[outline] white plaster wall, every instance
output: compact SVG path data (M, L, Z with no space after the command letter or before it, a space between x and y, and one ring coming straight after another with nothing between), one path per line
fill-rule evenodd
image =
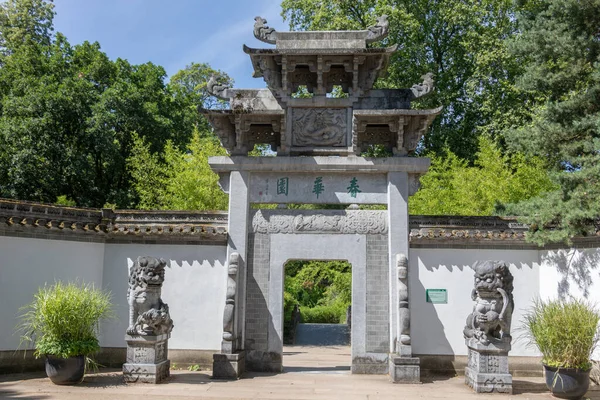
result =
M163 257L169 261L163 288L163 300L168 303L175 326L169 346L174 349L193 349L216 350L220 348L227 273L225 265L226 246L183 245L107 244L0 236L0 350L13 350L19 346L19 335L14 333L19 308L29 302L39 287L60 280L66 281L81 280L111 290L116 306L117 319L102 325L101 345L107 347L125 347L124 334L128 321L127 292L128 270L137 256L144 255ZM600 306L600 248L545 251L527 250L431 249L410 249L411 331L414 354L445 354L466 355L466 348L462 333L466 318L474 304L470 297L473 286L473 272L470 266L477 260L496 259L508 261L514 278L515 310L513 316L513 355L538 355L535 351L516 339L523 312L535 297L550 298L565 294L587 299ZM448 289L448 304L433 304L425 302L425 289ZM311 253L318 247L331 257L340 259L336 245L324 240L311 243ZM280 242L275 248L298 247L299 243ZM593 358L600 359L600 351Z
M52 284L60 280L65 282L70 281L90 282L98 287L102 287L103 273L104 243L95 243L40 239L0 236L0 350L13 350L18 348L20 341L19 334L15 332L15 328L18 323L19 308L31 302L35 293L46 284Z
M540 251L540 296L544 299L556 298L559 296L573 296L579 298L585 298L591 302L600 305L600 248L591 248L587 249L564 249L558 250Z
M590 248L588 249L568 249L540 251L540 297L545 300L561 297L563 298L572 296L576 298L588 300L592 304L600 308L600 248ZM591 358L600 361L600 350L598 347Z
M526 346L524 342L515 339L520 335L514 330L519 327L524 310L530 306L531 300L539 294L540 280L539 252L535 250L495 250L473 249L410 249L410 283L411 331L413 350L414 354L424 354L467 355L467 350L463 337L463 330L467 316L472 311L474 303L471 298L474 281L474 273L471 267L476 260L503 260L507 262L514 277L514 295L515 307L512 320L512 332L513 340L511 356L532 356L537 355L535 350ZM448 304L434 304L426 302L426 289L448 289Z
M117 319L108 324L104 324L100 341L103 347L125 347L124 337L128 322L127 290L129 269L138 256L150 256L161 257L168 261L162 292L162 300L169 305L170 315L174 322L174 327L169 344L170 349L190 349L217 350L221 348L223 310L225 303L227 272L225 264L226 246L191 245L125 244L107 244L104 259L104 287L112 291L116 305Z

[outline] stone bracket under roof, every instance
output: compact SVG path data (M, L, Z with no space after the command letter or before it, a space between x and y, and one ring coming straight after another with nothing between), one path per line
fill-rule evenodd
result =
M371 146L382 146L396 156L404 156L415 151L420 141L435 118L442 111L442 107L426 110L409 110L403 109L381 110L354 110L353 115L352 142L352 153L358 155Z
M414 151L421 139L436 116L441 112L442 108L430 110L392 109L382 110L354 110L350 107L330 107L324 108L290 107L285 110L279 109L255 109L208 111L202 111L212 125L224 148L232 155L246 155L258 144L267 144L280 155L319 155L358 156L372 146L382 146L396 156L404 156Z

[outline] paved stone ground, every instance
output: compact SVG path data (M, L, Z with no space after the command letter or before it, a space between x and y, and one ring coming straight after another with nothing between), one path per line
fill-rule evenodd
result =
M327 324L305 323L297 324L295 339L295 344L303 346L309 345L320 346L346 346L350 344L350 330L347 324Z
M116 399L122 400L145 399L293 399L319 400L340 399L348 400L435 399L485 399L489 400L514 399L552 399L541 378L519 378L514 381L515 395L477 395L465 386L462 377L425 379L422 385L396 385L389 382L386 376L353 375L349 373L350 353L348 347L311 347L289 346L284 349L284 363L288 372L280 374L247 374L246 378L238 381L212 381L209 372L172 371L168 384L153 385L145 384L124 384L119 371L112 370L86 376L84 382L76 386L65 387L54 385L41 373L0 375L0 399L19 399L40 400L44 399L85 400ZM600 399L600 390L591 390L588 394L589 399Z

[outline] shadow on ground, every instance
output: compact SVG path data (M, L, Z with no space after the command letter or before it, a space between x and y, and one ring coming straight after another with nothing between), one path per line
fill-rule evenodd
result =
M519 380L513 379L513 394L524 394L531 393L529 394L538 393L547 393L548 389L544 382L535 382Z
M352 367L348 366L338 366L316 367L289 366L285 366L283 372L286 373L350 373Z
M0 383L14 382L26 380L35 379L45 378L46 376L45 372L38 371L38 372L15 373L13 374L0 374Z
M38 400L47 399L50 397L47 395L34 395L24 396L18 392L17 391L13 391L9 389L0 389L0 399L4 400L5 399L34 400Z
M89 373L85 375L83 382L79 383L77 386L92 388L118 388L128 386L123 380L123 374L121 370L110 370L104 369L97 373Z
M455 377L455 375L443 374L428 373L424 374L421 374L421 382L424 384L432 383L440 381L446 381Z

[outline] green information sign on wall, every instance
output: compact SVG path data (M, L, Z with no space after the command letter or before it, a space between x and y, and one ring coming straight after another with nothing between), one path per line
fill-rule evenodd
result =
M439 304L446 304L448 303L448 299L447 290L445 289L426 289L426 302L434 303Z

